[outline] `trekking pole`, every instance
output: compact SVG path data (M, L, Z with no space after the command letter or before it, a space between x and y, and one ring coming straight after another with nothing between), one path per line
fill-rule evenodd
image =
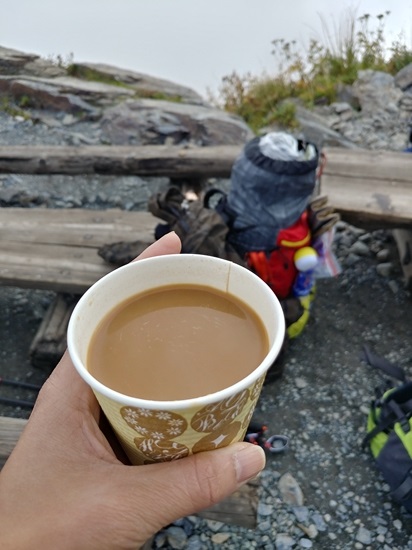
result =
M41 388L41 386L36 385L29 383L18 381L12 380L8 380L0 377L0 385L25 389L34 391L38 392ZM35 402L25 400L0 396L0 403L2 404L16 407L33 408Z
M0 378L0 386L1 384L13 387L18 387L31 390L38 391L41 389L41 386L19 381L8 380L1 377Z
M4 397L0 396L0 403L6 405L17 407L33 408L34 406L34 402L24 400L9 398Z

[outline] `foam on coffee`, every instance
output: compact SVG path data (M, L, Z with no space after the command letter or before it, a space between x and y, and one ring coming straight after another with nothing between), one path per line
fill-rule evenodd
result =
M258 315L247 305L232 295L201 285L172 285L162 287L134 296L116 307L102 320L91 339L87 359L87 368L94 377L108 387L123 394L144 399L164 401L186 399L206 395L223 389L241 380L257 368L267 354L269 345L267 333Z

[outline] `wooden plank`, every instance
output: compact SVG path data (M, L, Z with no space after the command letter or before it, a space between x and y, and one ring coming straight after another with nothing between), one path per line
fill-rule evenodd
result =
M67 338L66 338L68 323L72 312L78 300L74 295L62 294L58 294L50 305L34 338L30 346L29 355L33 366L46 369L51 371L59 361L67 346Z
M341 215L344 220L355 225L373 228L385 228L410 227L412 223L412 210L410 206L412 202L412 155L400 152L359 150L349 150L342 148L325 148L326 164L321 179L320 193L328 195L330 205L334 207Z
M363 226L371 228L388 228L407 227L412 225L412 184L393 182L382 185L375 181L361 180L355 180L344 176L330 175L322 175L321 184L321 193L328 196L328 202L335 210L341 214L342 219L354 225Z
M98 256L97 251L89 248L49 245L44 244L2 243L0 249L0 284L25 288L34 288L72 293L82 293L97 280L113 269L106 263Z
M412 229L395 229L393 233L397 246L401 265L405 281L405 287L412 290Z
M134 240L139 238L146 242L153 242L155 225L161 221L149 212L132 212L115 209L100 211L84 209L51 209L35 208L31 209L15 208L2 208L0 212L0 249L4 242L15 242L57 244L97 248L104 244L125 240Z
M162 176L179 178L192 177L229 177L235 157L241 152L241 146L186 147L172 146L100 146L0 146L0 173L41 174L96 174L119 175Z
M257 520L258 490L260 484L256 481L252 481L242 487L226 499L212 507L197 514L201 517L250 528L256 528ZM0 470L10 455L18 440L27 422L27 420L11 418L0 416Z
M362 180L368 179L374 181L385 182L398 181L411 182L412 178L411 174L412 158L411 154L395 151L337 148L327 147L323 149L326 158L326 163L324 170L324 175L338 175L352 178Z

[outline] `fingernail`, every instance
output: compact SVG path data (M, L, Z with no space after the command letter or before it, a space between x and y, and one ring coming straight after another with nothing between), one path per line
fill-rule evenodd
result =
M265 467L266 459L264 451L260 446L247 443L239 449L233 457L235 465L238 483L242 484L258 475L263 469Z

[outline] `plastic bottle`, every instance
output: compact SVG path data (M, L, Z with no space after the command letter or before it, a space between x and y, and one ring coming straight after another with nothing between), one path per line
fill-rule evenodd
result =
M314 248L310 247L303 247L296 252L294 258L294 263L298 270L298 272L292 289L294 296L301 297L309 295L314 285L314 270L318 262L318 255Z

